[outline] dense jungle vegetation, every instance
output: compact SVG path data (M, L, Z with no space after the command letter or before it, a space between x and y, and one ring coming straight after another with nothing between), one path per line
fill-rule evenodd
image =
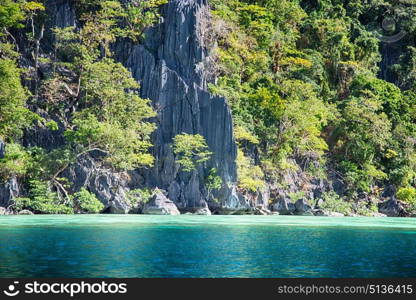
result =
M212 91L227 98L232 108L239 147L240 186L247 189L256 190L271 182L285 186L283 175L286 170L299 171L310 177L327 178L333 173L340 177L346 188L342 195L347 202L365 196L377 200L386 185L391 184L398 188L398 197L415 208L415 110L416 106L415 63L415 4L410 2L375 0L362 1L324 0L299 1L293 0L229 1L212 1L216 20L213 31L218 44L214 69L218 80L210 86ZM397 63L390 65L383 64L384 56L398 54ZM246 153L258 167L247 166ZM372 210L371 201L366 208ZM390 47L390 53L382 50Z
M70 183L61 175L70 165L86 154L95 152L108 167L121 170L128 170L153 164L153 158L148 152L150 145L150 135L156 127L147 120L155 114L148 100L142 99L137 94L139 86L129 71L112 57L111 45L118 37L136 41L141 38L144 30L158 20L158 7L167 1L156 0L133 2L124 5L118 1L85 0L76 2L77 12L82 23L81 28L56 28L54 32L55 47L53 56L42 56L38 48L44 35L45 7L43 2L6 0L0 3L0 26L1 30L0 59L0 103L0 136L7 144L5 156L0 162L0 172L3 180L13 176L23 177L28 187L28 197L15 199L15 206L19 209L25 208L44 213L70 213L74 211L99 212L103 207L96 197L84 189L72 195L67 192ZM65 146L50 151L37 147L24 147L19 143L25 129L30 127L45 128L54 131L62 130L66 141ZM14 33L17 28L25 32L24 39L29 48L19 50ZM45 78L39 78L38 68L41 63L48 64L51 70ZM42 114L55 116L59 121L43 118Z
M328 179L335 176L343 182L343 191L325 195L328 204L349 210L349 202L365 197L372 200L364 203L363 210L371 211L386 186L393 185L397 190L397 197L409 205L409 209L416 210L416 84L416 26L415 17L416 5L409 1L375 0L210 0L213 18L207 38L210 46L212 81L208 86L211 92L225 97L232 109L238 150L237 163L240 189L250 194L271 186L285 187L285 172L299 172L306 178ZM139 86L128 70L114 59L111 46L120 38L139 43L143 37L144 29L159 21L159 8L167 0L121 1L77 0L77 13L81 21L80 28L55 29L52 37L57 43L50 55L42 55L39 45L44 38L45 8L43 1L0 0L0 138L7 144L5 157L0 160L0 175L3 181L14 176L26 183L27 197L16 199L16 207L46 213L99 212L103 205L85 189L71 195L69 188L71 184L62 175L66 169L84 155L94 153L107 167L119 170L129 170L152 165L154 159L147 150L152 146L150 136L156 125L147 120L156 115L148 100L138 97ZM187 171L208 159L210 154L202 137L179 135L175 140L175 153L182 154L177 162ZM21 140L25 132L34 128L63 132L65 147L51 150L24 145ZM50 72L41 78L38 71L42 64L50 65ZM395 56L393 65L385 64L386 56ZM219 186L218 179L213 175L214 186ZM17 45L23 43L29 46L23 49Z

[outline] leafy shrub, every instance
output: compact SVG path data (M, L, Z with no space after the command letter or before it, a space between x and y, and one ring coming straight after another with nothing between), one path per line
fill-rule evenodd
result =
M352 207L351 203L344 201L339 195L332 191L323 194L323 199L324 201L322 205L320 205L320 208L327 211L341 213L345 215L348 215L352 213Z
M22 129L29 126L31 122L34 118L34 114L29 111L25 106L28 96L28 92L22 85L20 80L21 72L14 60L6 59L0 59L0 136L6 139L20 137L23 133Z
M48 183L36 180L31 180L30 185L29 198L19 198L15 199L15 209L19 211L19 210L26 209L33 211L36 213L49 214L71 214L74 212L72 207L68 204L62 203L56 193L51 191Z
M361 216L372 216L373 214L378 212L378 210L377 206L373 203L368 204L364 202L359 202L354 206L355 212L355 213Z
M298 191L300 192L294 192L288 193L289 198L294 202L295 202L305 197L305 193L302 191Z
M416 189L413 187L403 187L398 190L396 195L398 199L408 204L409 205L409 209L412 213L416 212Z
M0 159L0 178L5 179L9 178L11 176L20 176L26 174L30 163L30 156L20 144L11 143L6 145L6 149L4 158Z
M14 200L13 207L15 211L20 211L29 207L30 199L31 198L18 197L20 198L14 198Z
M127 202L132 206L134 207L135 206L139 203L148 203L153 195L153 191L152 190L147 188L142 188L144 189L135 189L127 192L126 197Z
M416 201L416 189L412 187L401 187L397 192L397 198L402 201L408 203L412 203Z
M208 193L208 196L210 196L212 191L215 190L219 190L222 186L223 182L222 178L218 175L217 170L216 168L212 168L209 172L208 176L205 179L205 185L207 189Z
M254 166L251 162L249 158L245 156L243 152L239 148L237 155L237 160L238 184L239 188L249 191L254 192L258 191L260 189L265 187L264 176L263 172L259 166Z
M257 145L259 142L258 138L245 128L241 126L235 126L234 129L234 134L235 138L238 142L245 141L249 142L249 143Z
M140 140L136 131L128 128L124 129L116 122L101 122L93 115L89 114L88 116L80 116L74 119L74 124L77 126L75 130L67 130L65 133L66 138L71 142L78 145L82 149L79 155L94 151L98 151L105 155L104 161L116 168L124 170L130 170L139 167L152 165L154 160L152 155L146 152L152 143L146 141Z
M97 198L96 196L84 188L83 187L80 191L74 194L74 202L75 206L79 208L82 212L91 213L98 213L102 211L105 207Z
M0 26L1 28L8 27L22 27L21 22L25 19L25 15L22 9L21 4L16 1L8 0L4 0L1 2L0 11Z

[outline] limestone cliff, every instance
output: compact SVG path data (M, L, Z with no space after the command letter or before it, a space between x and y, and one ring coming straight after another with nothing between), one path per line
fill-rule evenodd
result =
M156 161L154 168L142 173L147 185L159 187L168 191L168 197L177 204L180 209L191 210L206 207L206 193L204 189L204 179L209 169L216 167L225 184L220 194L216 195L225 206L231 206L232 190L227 184L231 186L236 182L236 169L235 165L236 149L233 134L231 113L225 99L211 96L206 89L207 84L204 73L203 63L208 54L198 33L202 18L206 18L207 0L181 1L170 1L163 9L163 20L160 25L149 30L146 34L146 38L143 44L133 46L126 44L120 46L118 52L124 57L126 66L132 70L133 76L141 83L141 97L152 99L155 109L159 112L156 120L158 128L154 136L154 154ZM180 171L175 163L171 145L173 136L181 133L200 134L204 136L213 154L212 159L202 167L189 174Z
M147 30L143 42L136 44L121 40L115 46L115 51L120 62L130 69L134 77L141 85L141 96L152 100L153 106L158 113L156 119L157 129L153 136L153 145L152 152L155 158L154 167L144 170L138 170L128 173L113 173L97 166L92 157L85 157L63 174L73 183L72 190L77 191L83 186L95 193L106 206L109 212L128 212L131 207L124 201L126 190L146 187L163 189L167 193L167 197L175 203L181 211L189 211L193 212L209 208L216 211L245 210L250 209L252 205L242 197L238 197L236 190L236 146L233 135L233 124L230 110L225 99L213 96L207 90L208 71L205 63L210 54L204 43L202 26L210 22L209 8L207 0L172 0L162 8L160 24ZM171 147L173 137L179 133L200 134L204 136L213 155L210 160L191 173L182 172L177 164ZM46 24L45 37L42 48L46 51L53 48L52 28L57 27L78 26L74 2L70 0L60 1L49 1L47 7L50 18ZM25 135L25 146L39 146L49 149L56 147L63 143L62 132L53 133L33 129ZM211 199L207 199L207 192L204 187L205 178L211 168L216 168L223 181L223 187L214 193ZM9 190L17 189L9 184L1 188ZM11 195L3 198L10 199Z

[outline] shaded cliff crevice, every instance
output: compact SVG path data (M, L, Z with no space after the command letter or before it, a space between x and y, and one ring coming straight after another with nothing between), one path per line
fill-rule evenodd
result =
M162 10L163 21L157 26L148 30L143 45L134 45L132 49L126 49L119 46L117 50L120 57L125 57L125 65L131 70L133 75L141 85L141 97L151 99L158 114L157 118L158 128L154 135L154 154L157 160L153 169L146 171L139 171L145 178L148 186L161 188L168 191L168 197L175 201L181 209L186 210L206 206L206 192L204 186L204 179L211 168L216 168L225 183L222 192L215 196L226 206L231 197L236 180L236 147L233 135L233 129L231 112L224 98L211 96L206 89L207 84L203 71L198 67L208 55L207 49L201 44L201 40L198 36L198 23L201 17L207 18L205 11L208 7L207 1L203 0L193 1L170 1ZM173 138L179 133L200 134L204 136L210 149L213 153L211 160L191 174L183 174L175 163L174 153L171 147ZM124 53L129 53L127 58Z

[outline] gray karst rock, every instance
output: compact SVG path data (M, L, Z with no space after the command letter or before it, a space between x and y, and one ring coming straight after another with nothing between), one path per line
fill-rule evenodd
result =
M256 215L271 215L272 213L271 211L267 209L262 206L259 206L254 208L254 212L252 212Z
M387 185L384 189L382 194L381 197L389 199L393 197L395 197L397 190L395 186L393 185Z
M279 196L277 201L273 204L272 209L272 211L277 212L281 215L290 215L294 213L296 208L295 209L295 205L291 202L289 198L283 196Z
M224 187L219 191L218 195L220 195L215 203L210 202L210 209L216 214L250 214L254 212L255 207L251 201L249 197L245 196L238 192L236 186L230 187L226 187L222 186Z
M323 194L333 191L340 195L344 194L345 190L345 185L338 173L333 170L329 169L328 173L328 177L324 179L311 176L310 175L304 165L302 165L302 160L298 161L295 159L288 159L289 164L293 164L294 168L289 168L286 170L281 170L282 184L269 183L265 193L264 191L259 198L263 197L265 203L271 202L270 208L274 211L277 211L273 207L283 210L283 214L290 214L294 212L285 210L285 202L290 201L290 200L282 201L281 197L288 197L288 193L304 193L305 198L313 200L314 204L325 195ZM319 163L315 162L317 168L320 167Z
M316 200L315 208L316 206L317 210L318 208L319 210L324 203L324 200L320 198Z
M1 138L0 139L0 159L4 158L5 152L5 144Z
M0 215L4 215L8 214L7 210L5 209L7 208L1 207L0 208Z
M9 178L6 182L0 183L0 207L3 207L8 208L12 203L13 198L14 198L18 197L19 193L19 188L17 180L15 177Z
M0 181L0 207L2 207L6 208L10 206L14 197L18 197L19 193L19 188L17 180L15 177L11 177L13 178L8 179L4 182ZM6 149L6 144L0 138L0 159L4 158L5 153Z
M75 10L72 4L72 1L56 0L49 0L47 4L48 10L51 11L51 25L62 28L70 26L76 26L77 22Z
M147 171L140 171L146 179L146 186L157 187L168 190L170 199L174 201L182 211L192 211L209 206L215 208L217 204L208 202L203 180L211 168L217 168L224 182L223 188L214 195L222 204L222 208L232 210L249 210L251 206L238 200L233 190L236 179L236 147L233 135L232 120L230 110L224 98L212 96L207 90L206 69L204 62L209 56L209 51L205 46L200 33L206 23L208 5L206 0L192 0L186 1L172 0L162 9L163 23L147 31L144 43L140 45L119 44L116 51L121 59L141 85L141 96L152 100L154 106L159 113L156 119L158 128L154 135L154 153L156 160L155 166ZM172 139L179 133L200 134L204 136L213 155L209 161L190 174L182 172L176 164L172 148Z
M300 215L313 215L312 208L304 198L301 198L295 202L295 214Z
M379 212L373 212L369 215L372 217L387 217L387 215Z
M130 178L128 174L123 172L119 173L106 169L100 168L91 157L88 156L78 161L78 163L70 167L64 174L73 184L73 190L79 190L84 187L96 195L105 206L105 211L111 213L117 213L124 214L129 212L132 207L125 201Z
M142 212L143 214L162 215L180 215L180 213L177 207L174 202L168 199L161 190L155 189L155 193L150 201L144 205Z
M390 217L397 217L406 216L407 214L402 204L393 197L389 200L380 204L379 205L379 212Z
M206 207L202 208L198 208L195 212L194 214L197 215L210 215L212 214L209 208L208 207L207 205Z

